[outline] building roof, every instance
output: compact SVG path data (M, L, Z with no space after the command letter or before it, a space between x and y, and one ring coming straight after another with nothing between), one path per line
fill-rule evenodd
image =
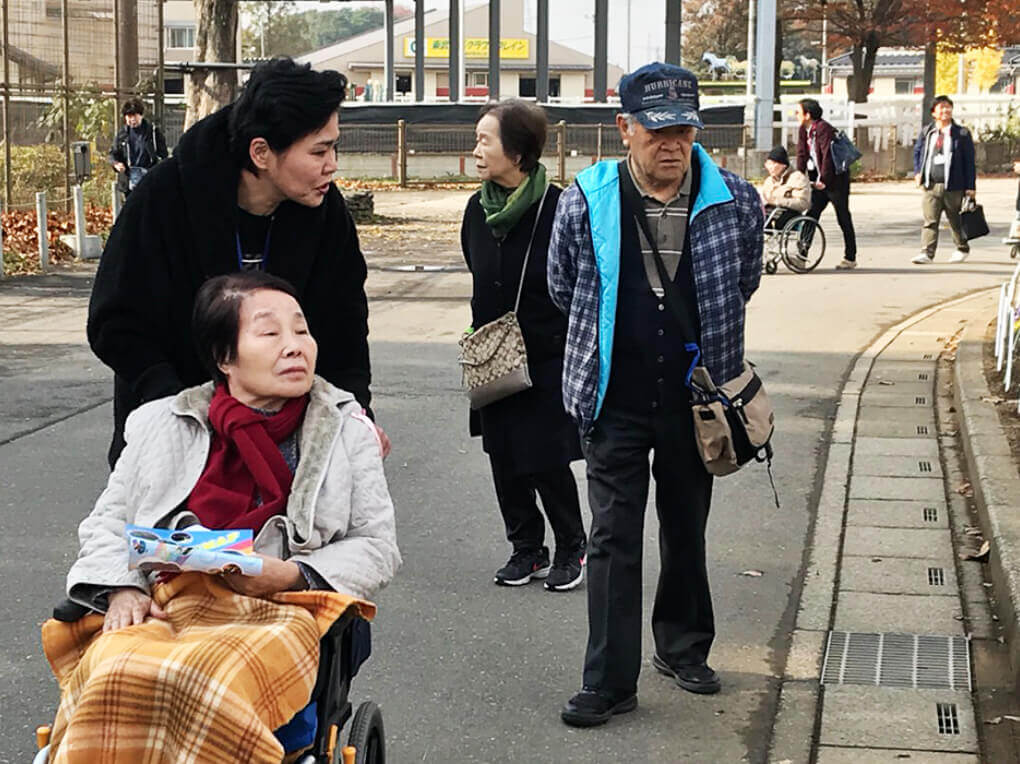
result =
M924 48L889 47L879 49L876 55L874 73L888 75L902 74L919 75L923 73L924 55ZM843 74L852 72L851 55L850 51L829 59L828 65L833 74ZM1008 71L1011 62L1020 56L1020 46L1008 46L1003 49L1002 62L1003 71Z

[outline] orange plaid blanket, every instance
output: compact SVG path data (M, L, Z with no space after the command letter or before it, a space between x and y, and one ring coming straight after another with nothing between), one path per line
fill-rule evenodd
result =
M43 648L63 693L51 736L51 762L100 764L110 762L153 764L165 762L280 762L285 753L273 733L307 704L316 679L320 638L346 609L356 607L363 618L373 618L375 606L338 593L318 591L281 593L269 601L238 595L214 576L190 572L154 586L153 599L168 612L168 621L155 620L103 635L101 615L89 615L75 623L45 622L42 628Z

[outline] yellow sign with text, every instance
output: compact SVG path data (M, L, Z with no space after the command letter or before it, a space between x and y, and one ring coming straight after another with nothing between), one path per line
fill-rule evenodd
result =
M500 57L504 59L528 59L530 50L529 40L525 38L502 38L500 42ZM488 58L489 52L489 40L485 38L465 38L464 43L464 58ZM449 58L450 38L425 38L425 58ZM404 37L404 57L411 58L415 57L415 41L413 37Z

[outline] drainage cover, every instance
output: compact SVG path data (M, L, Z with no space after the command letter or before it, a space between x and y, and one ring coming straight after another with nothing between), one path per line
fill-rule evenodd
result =
M958 706L954 703L936 703L936 709L938 729L940 735L960 735L960 726L958 712Z
M922 635L890 633L883 634L831 631L828 635L822 678L824 684L858 684L894 687L971 690L971 671L968 639L961 636Z
M938 521L938 512L936 508L932 507L924 507L923 512L923 518L924 522L934 523Z

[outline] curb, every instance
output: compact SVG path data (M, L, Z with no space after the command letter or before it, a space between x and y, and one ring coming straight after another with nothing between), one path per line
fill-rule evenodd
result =
M850 476L851 460L861 393L876 357L906 329L939 312L987 295L991 290L981 289L917 311L882 332L851 361L839 397L824 464L821 492L807 542L811 551L803 575L803 587L800 593L787 661L780 682L778 702L766 761L778 764L806 764L812 760L824 689L821 683L821 672L825 649L825 638L833 620ZM1018 519L1017 540L1020 545L1020 523ZM1020 584L1020 571L1018 567L1015 580ZM1019 659L1011 665L1020 666Z
M1000 608L1000 621L1006 634L1014 689L1020 689L1020 544L1020 476L1007 439L1000 425L995 407L980 399L990 394L983 370L983 355L987 326L985 322L968 322L960 341L953 369L953 395L960 421L961 438L968 471L972 481L977 512L991 546L988 564Z

